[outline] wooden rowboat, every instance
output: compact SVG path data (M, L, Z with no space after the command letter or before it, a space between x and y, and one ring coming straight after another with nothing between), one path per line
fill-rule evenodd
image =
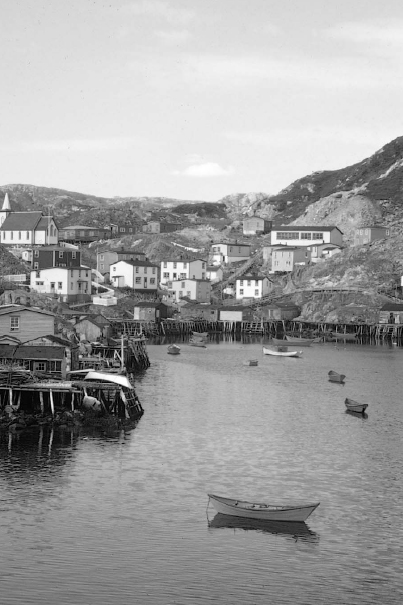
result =
M169 354L176 355L180 354L180 348L178 345L172 344L167 347L167 353Z
M328 372L328 375L329 381L339 383L344 383L344 380L346 376L344 374L340 374L332 370Z
M310 503L291 505L287 504L281 505L277 505L262 503L254 503L237 499L234 499L208 494L209 498L212 502L214 507L219 513L236 517L274 521L303 522L310 516L320 503Z
M195 340L200 340L207 341L208 337L208 333L206 332L194 332L193 330L192 334L192 338Z
M302 356L303 352L301 351L292 350L288 350L288 347L284 346L279 346L272 348L264 347L263 345L263 354L265 355L269 355L287 357L298 357Z
M348 411L350 411L363 414L368 406L368 404L363 404L351 399L347 398L345 400L345 404Z
M287 336L286 334L285 340L277 339L276 338L272 338L272 343L275 345L285 345L306 346L311 346L311 343L312 345L314 339L310 339L295 337Z

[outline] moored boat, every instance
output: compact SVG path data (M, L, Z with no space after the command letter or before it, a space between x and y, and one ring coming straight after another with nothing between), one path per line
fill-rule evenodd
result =
M170 354L175 355L179 355L180 353L180 348L178 345L174 344L167 346L167 353Z
M344 383L344 380L346 376L344 374L340 374L332 370L328 372L328 375L329 381L339 383Z
M348 411L350 411L363 414L368 406L368 404L363 404L349 398L345 398L345 404Z
M207 348L205 343L203 342L205 341L199 341L191 339L189 341L189 345L192 346L203 348Z
M310 339L297 337L293 337L286 335L285 340L277 339L273 337L271 342L275 345L285 345L306 346L311 346L311 343L312 345L314 339Z
M207 494L212 502L214 507L219 513L236 517L274 521L303 522L310 516L319 505L319 502L313 503L304 503L292 505L288 504L278 504L256 503L246 501L239 499L228 498L211 494Z
M302 351L292 350L288 350L288 346L279 346L271 348L263 346L263 354L266 355L278 356L287 357L298 357L302 356L303 352Z

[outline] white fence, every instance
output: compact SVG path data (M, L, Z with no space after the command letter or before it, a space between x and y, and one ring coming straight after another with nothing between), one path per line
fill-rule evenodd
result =
M6 275L0 276L0 278L4 281L14 282L19 283L23 283L27 282L27 274L18 274L14 275Z

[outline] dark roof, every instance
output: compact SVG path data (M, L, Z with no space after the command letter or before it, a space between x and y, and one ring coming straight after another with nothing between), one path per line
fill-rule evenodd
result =
M167 306L165 303L159 302L155 302L141 301L134 304L134 307L141 307L145 308L149 307L152 308L156 308L160 306L160 305Z
M333 225L334 226L316 226L302 225L298 226L286 225L282 225L275 228L273 226L273 231L317 231L315 232L331 231L337 229L342 233L338 227Z
M229 306L225 306L219 307L219 310L228 311L237 311L237 312L246 310L250 310L250 308L248 306L244 305L227 305Z
M32 230L36 228L42 217L42 212L38 211L33 211L31 212L12 212L5 220L1 228L2 231L17 231Z
M395 303L385 303L381 308L380 310L383 311L390 311L399 312L403 311L403 304Z
M54 220L52 216L42 216L36 228L38 230L45 231L48 229L49 223L49 218L53 220L54 223Z
M14 313L18 312L19 313L25 311L29 311L47 315L55 317L55 314L49 311L42 309L41 309L34 307L29 307L21 305L11 305L13 306L8 306L4 308L0 307L0 315L5 315L10 313Z
M0 345L0 358L29 359L63 359L64 355L64 346L39 346L25 345L19 346L16 350L16 347L12 345Z
M146 253L144 252L133 250L127 249L129 250L121 249L118 249L114 250L107 250L111 252L115 252L119 255L120 254L138 254L144 256L146 256Z

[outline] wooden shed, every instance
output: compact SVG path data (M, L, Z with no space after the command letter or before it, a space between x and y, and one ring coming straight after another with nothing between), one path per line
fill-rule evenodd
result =
M388 324L403 324L403 304L395 303L387 303L380 309L379 316L379 323Z
M158 321L162 319L166 319L169 315L169 307L165 303L159 302L153 302L143 301L135 303L134 308L133 315L133 319L143 321Z
M201 304L187 303L180 308L180 313L181 319L205 320L214 322L218 320L219 310L218 306L207 304Z
M259 313L262 319L279 320L291 320L299 316L301 311L300 307L299 307L293 303L277 302L272 302L271 304L265 305L260 308Z
M219 321L231 321L236 322L249 321L253 321L254 312L250 307L242 305L233 305L229 306L223 306L219 308Z
M111 337L112 333L112 329L110 321L102 315L92 316L94 317L89 316L81 318L74 326L77 334L83 339L93 342L99 339Z

